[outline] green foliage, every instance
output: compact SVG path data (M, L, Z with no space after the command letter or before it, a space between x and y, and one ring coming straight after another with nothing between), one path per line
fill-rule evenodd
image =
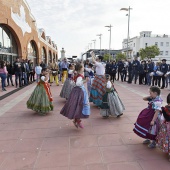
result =
M157 56L158 56L160 52L159 48L155 45L151 46L149 46L145 48L140 49L139 54L141 58L141 60L146 59L156 58L154 57Z
M121 59L121 60L126 59L126 55L122 53L118 53L117 55L116 53L116 59L117 61Z
M112 56L109 54L104 54L104 56L103 60L105 61L109 61L110 58L110 62L112 60Z

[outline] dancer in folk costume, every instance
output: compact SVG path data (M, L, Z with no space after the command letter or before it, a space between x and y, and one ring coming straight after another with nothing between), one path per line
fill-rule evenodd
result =
M95 56L94 52L91 53L92 57L92 60L94 64L94 65L96 68L96 74L92 84L90 95L90 102L92 102L97 106L99 107L102 103L102 100L103 96L106 92L105 85L106 85L105 72L105 66L102 62L103 58L102 56L98 56L95 61Z
M84 68L83 64L78 63L76 67L77 75L75 79L75 85L76 85L72 90L70 95L69 98L66 103L62 109L60 113L64 116L70 119L73 119L73 122L76 127L84 128L82 123L81 120L81 119L86 118L88 118L90 114L90 106L88 98L88 95L84 86L84 75L83 77Z
M161 125L159 132L157 136L157 142L159 149L161 149L163 152L168 153L169 159L170 162L170 92L167 97L167 104L169 104L162 108L163 119L164 117L163 123Z
M74 72L74 65L69 64L71 65L69 65L68 77L64 83L64 84L60 93L60 96L63 98L68 99L70 94L72 90L75 85L74 80L73 82Z
M100 107L100 114L105 118L109 117L109 115L119 117L123 115L123 110L124 112L125 108L116 90L110 80L110 77L107 73L106 76L106 85L105 89L106 87L106 92L103 97L101 106Z
M37 112L41 115L44 115L50 111L54 110L53 109L52 100L53 102L52 96L50 90L50 85L48 84L49 76L49 70L47 68L43 68L40 76L40 80L37 85L30 97L28 101L27 102L27 108Z
M92 68L93 66L90 62L88 65L88 68L85 68L85 69L87 73L87 85L88 95L90 95L91 88L94 78L94 70Z
M151 88L150 86L150 96L142 98L144 99L142 100L148 101L148 107L141 111L141 112L139 115L135 124L134 132L139 136L146 139L143 143L144 144L149 144L148 147L151 148L155 148L156 146L156 137L158 133L160 127L161 121L161 111L162 101L163 101L160 96L161 90L157 87L152 86ZM150 141L150 140L152 140L151 144Z

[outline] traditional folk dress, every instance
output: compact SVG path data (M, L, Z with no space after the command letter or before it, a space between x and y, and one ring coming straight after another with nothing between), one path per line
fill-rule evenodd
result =
M157 142L159 149L161 149L163 152L168 153L169 157L170 160L170 106L164 106L166 107L162 108L162 112L164 117L164 120L162 124L161 125L159 132L157 136Z
M124 112L125 108L116 90L110 81L108 81L106 87L106 92L103 97L101 106L100 107L100 114L105 117L106 116L107 118L110 114L112 116L116 116L118 117L122 115L123 115L123 110Z
M73 82L73 77L74 75L73 70L69 70L68 73L68 77L64 83L64 84L60 93L60 97L67 99L68 99L70 94L72 90L75 85L74 80Z
M83 84L83 75L80 74L79 73L75 79L75 82L76 86L72 89L71 93L66 103L60 112L60 114L61 114L69 119L75 119L88 118L90 114L90 106L89 102L88 95L85 88Z
M88 73L87 76L89 79L87 82L87 86L88 94L90 95L91 88L94 78L94 70L93 72L92 68L85 68L85 69L87 72Z
M93 81L91 88L90 95L90 102L93 102L96 106L100 106L102 103L102 99L104 95L106 92L105 86L106 86L105 72L105 68L103 64L100 62L95 62L95 64L94 64L96 67L96 74Z
M28 101L27 102L27 108L37 112L41 114L48 113L48 112L53 110L53 108L52 101L53 101L51 93L49 83L48 85L48 81L45 81L45 76L41 76L41 78L33 92L30 97Z
M160 96L158 96L154 99L148 98L149 104L148 102L148 107L141 111L139 115L135 124L135 128L133 130L137 135L141 137L146 139L155 140L159 130L161 121L161 112L162 100ZM150 124L154 116L156 110L159 110L158 116L156 120L154 125L153 126L151 125Z

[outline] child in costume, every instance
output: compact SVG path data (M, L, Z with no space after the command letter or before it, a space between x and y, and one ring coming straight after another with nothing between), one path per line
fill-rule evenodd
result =
M169 160L170 162L170 92L167 97L167 104L169 104L162 108L163 119L164 117L163 123L161 125L159 132L157 136L157 142L159 149L161 149L163 152L168 153Z
M74 77L75 82L75 86L72 90L70 95L66 103L62 109L60 113L61 114L69 119L73 119L73 122L76 127L84 128L84 127L82 123L81 119L86 118L88 118L90 114L90 106L89 102L88 95L84 86L84 77L83 72L84 74L84 68L83 64L79 63L78 63L75 68L76 68L77 74L75 78Z
M135 124L135 128L133 130L137 135L141 137L147 139L145 140L144 140L143 144L148 144L148 147L151 148L155 148L156 146L156 137L158 133L160 127L161 119L161 113L162 101L163 101L160 96L161 91L160 90L158 87L153 86L149 88L150 96L144 97L143 100L148 101L148 107L141 111L141 112L139 115ZM152 143L151 141L152 139Z
M73 82L74 72L74 65L69 64L71 65L69 65L68 77L64 83L64 84L60 93L60 96L63 98L68 99L70 94L72 90L75 85L74 80Z
M41 115L44 115L50 111L54 110L53 109L52 101L53 101L50 89L50 85L48 84L49 76L49 72L47 68L43 68L40 76L40 80L37 85L30 97L28 101L27 102L27 108L37 112Z
M106 75L106 92L103 97L101 106L100 107L100 114L105 118L109 117L109 115L114 116L115 116L119 117L123 115L123 110L124 112L125 108L121 100L118 95L118 94L110 80L110 77L107 73Z

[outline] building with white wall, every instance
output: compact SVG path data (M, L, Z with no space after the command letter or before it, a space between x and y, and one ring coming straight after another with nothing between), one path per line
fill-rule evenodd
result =
M170 35L162 34L164 35L153 35L151 31L142 31L141 33L140 31L140 36L137 36L129 39L128 44L128 48L127 45L127 39L124 39L122 43L122 52L124 52L127 56L132 58L136 56L138 56L139 52L140 49L148 46L157 45L160 50L160 52L159 56L156 56L154 60L162 60L164 58L168 60L170 63Z

